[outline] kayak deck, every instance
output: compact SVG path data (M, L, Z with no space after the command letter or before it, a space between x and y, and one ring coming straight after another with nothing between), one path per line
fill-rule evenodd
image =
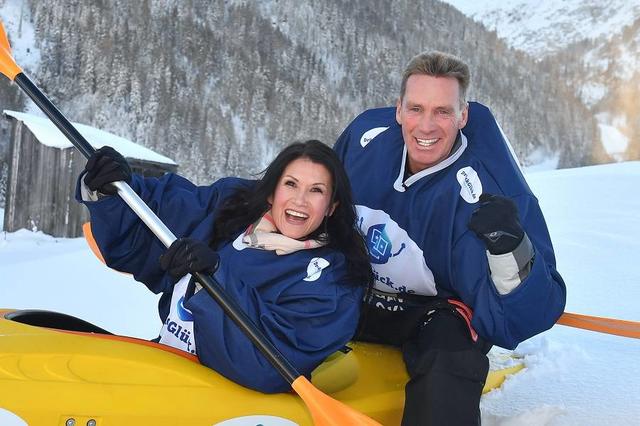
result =
M96 421L96 426L128 424L145 425L210 425L234 418L259 414L281 418L287 424L285 419L300 425L311 425L312 421L303 402L293 393L265 394L242 387L198 363L196 357L166 346L139 339L96 332L68 331L34 326L10 320L13 311L0 311L0 407L18 415L29 424L64 425L67 419L74 418L78 426L92 419ZM404 385L408 379L400 351L391 347L361 342L352 342L348 353L337 352L328 359L312 373L312 382L317 388L385 425L400 424L404 399ZM522 368L523 364L490 373L485 391L500 385L506 376Z

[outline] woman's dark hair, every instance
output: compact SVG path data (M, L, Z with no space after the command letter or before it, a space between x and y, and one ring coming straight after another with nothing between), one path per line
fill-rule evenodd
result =
M337 206L332 215L325 218L324 224L311 234L310 238L320 239L325 232L327 246L343 253L346 259L348 270L348 281L358 285L370 287L373 281L373 276L366 247L356 224L356 215L349 181L343 166L336 154L330 147L317 140L292 143L281 151L266 169L262 178L250 189L241 189L228 198L218 213L210 242L211 247L216 248L220 244L233 238L240 232L259 219L270 207L267 199L273 194L286 167L295 160L303 158L324 166L331 175L333 188L331 204L337 201Z

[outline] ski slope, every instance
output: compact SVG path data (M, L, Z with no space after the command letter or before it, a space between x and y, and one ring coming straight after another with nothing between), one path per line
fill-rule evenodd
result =
M640 246L640 161L574 169L528 172L527 179L540 200L555 246L559 269L568 286L567 311L636 321L640 321L640 270L635 263ZM481 405L484 426L573 425L638 424L640 412L640 340L607 335L560 326L556 327L519 345L515 352L524 357L527 368L507 380L503 387L484 396ZM82 239L58 239L36 232L23 230L13 233L0 232L0 308L30 308L55 310L78 316L113 332L145 338L155 337L160 327L156 309L157 298L127 276L107 269L95 259ZM3 410L0 395L0 424L11 424Z

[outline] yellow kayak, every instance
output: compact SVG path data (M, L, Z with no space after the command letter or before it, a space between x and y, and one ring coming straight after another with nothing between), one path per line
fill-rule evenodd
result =
M198 363L196 358L169 347L139 339L102 333L100 329L76 318L52 312L0 310L0 411L11 413L29 425L92 426L135 425L170 425L273 426L312 425L312 420L305 405L295 393L263 394L240 386ZM396 348L354 341L348 353L339 352L328 358L312 375L312 383L320 390L385 425L400 425L407 376L400 351ZM506 376L523 368L523 363L490 373L484 391L499 387Z

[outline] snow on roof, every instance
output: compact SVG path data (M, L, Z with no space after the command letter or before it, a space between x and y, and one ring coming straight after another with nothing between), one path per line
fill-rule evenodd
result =
M130 158L165 164L176 165L176 163L171 159L126 139L96 128L77 123L72 123L75 127L88 142L95 148L99 148L106 145L111 146L124 156ZM71 143L55 125L47 118L19 112L4 110L5 116L10 116L24 123L35 136L40 143L47 146L62 149L73 147Z

